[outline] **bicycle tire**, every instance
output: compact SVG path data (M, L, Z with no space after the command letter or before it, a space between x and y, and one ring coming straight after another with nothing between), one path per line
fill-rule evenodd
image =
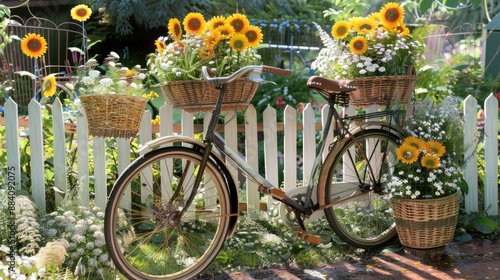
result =
M383 194L383 182L380 172L389 172L397 160L395 151L401 138L399 134L380 129L369 128L342 140L332 149L325 159L318 186L318 201L324 205L333 205L324 209L326 219L331 228L340 239L349 244L358 248L370 249L386 243L395 237L397 233L389 201ZM361 153L366 154L364 158Z
M110 194L105 214L104 229L106 244L110 257L119 271L129 279L189 279L198 275L214 260L223 245L228 233L231 211L229 194L223 174L215 163L210 159L206 165L204 179L196 193L196 200L189 206L184 205L185 199L191 192L202 156L201 152L185 147L167 147L151 151L133 161L117 180ZM181 218L178 212L188 206ZM173 198L177 189L180 195Z

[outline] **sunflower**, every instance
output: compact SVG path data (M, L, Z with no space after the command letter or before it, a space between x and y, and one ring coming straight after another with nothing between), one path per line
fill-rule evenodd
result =
M210 31L210 32L204 39L205 44L211 48L215 48L216 46L219 42L221 38L221 34L219 30L215 29L214 29Z
M226 21L226 18L222 16L213 16L208 22L208 26L210 30L215 29L216 29L220 26L224 25Z
M332 36L336 39L340 39L344 38L349 34L350 28L350 23L346 21L340 20L342 21L339 21L332 26L332 33L331 31Z
M380 20L384 26L388 29L391 29L398 26L398 25L403 23L404 14L404 10L402 6L401 6L397 3L393 2L388 2L385 6L384 5L380 11Z
M249 21L245 15L237 13L235 13L227 18L226 23L229 23L235 30L235 32L240 32L246 27L250 25Z
M211 59L214 55L214 49L208 45L206 46L200 50L199 54L200 58L205 59Z
M351 52L357 55L361 55L365 53L367 51L368 47L368 42L366 38L362 36L355 36L351 41L349 45Z
M437 169L440 163L439 157L433 154L426 154L422 157L421 162L422 166L431 169Z
M161 53L163 53L164 52L166 48L166 44L162 41L159 40L155 40L155 43L154 43L156 47L158 52Z
M401 24L391 29L390 30L391 33L395 34L399 34L403 36L406 36L410 34L410 31L408 27L407 28L405 24Z
M373 32L377 27L378 24L376 20L369 18L363 18L354 22L352 26L352 29L357 32L363 34L369 34Z
M21 49L24 54L29 57L35 58L39 58L40 56L44 55L47 49L47 43L44 37L43 37L38 34L32 33L28 33L21 41Z
M433 154L438 157L441 157L446 151L445 147L439 142L435 141L427 141L426 144L425 148L429 154L430 153Z
M251 25L244 29L243 29L241 33L245 35L247 37L248 41L249 47L257 47L260 43L262 41L263 35L261 30L259 27Z
M227 23L222 26L220 26L216 29L220 32L221 38L221 39L225 39L229 38L234 35L235 31L234 27L233 27Z
M202 14L201 13L191 12L184 19L183 24L184 28L186 31L186 33L199 35L203 34L206 29L207 24Z
M426 146L425 147L426 143L424 140L414 136L409 136L404 139L403 144L409 145L415 147L419 152L423 150Z
M404 144L402 145L396 149L396 153L398 160L399 160L403 163L407 164L411 164L417 161L419 156L419 152L418 149L410 145Z
M232 49L236 51L242 51L246 49L249 45L249 44L248 40L246 36L240 33L235 33L237 34L233 35L229 41L229 44Z
M82 22L83 22L89 19L91 15L92 11L88 6L84 4L80 4L72 8L70 12L72 19Z
M43 93L43 96L48 97L53 96L56 91L56 80L55 75L52 74L47 76L43 79L42 89Z
M180 22L177 18L171 18L168 23L168 30L170 34L173 38L176 41L180 40L182 35L182 30Z

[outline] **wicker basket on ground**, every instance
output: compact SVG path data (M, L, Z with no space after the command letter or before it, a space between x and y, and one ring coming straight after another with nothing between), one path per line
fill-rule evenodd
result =
M446 197L431 199L392 199L391 202L396 225L400 241L404 246L415 252L413 249L421 250L426 249L444 248L444 246L453 240L454 235L457 222L460 203L460 191Z
M161 91L165 99L172 107L181 109L193 113L201 111L209 111L213 109L221 91L212 84L208 84L201 80L191 80L189 81L184 81L166 82L161 84ZM239 78L229 84L225 95L221 110L228 111L243 109L249 106L250 102L258 88L258 83L245 78Z
M128 138L135 137L139 129L140 125L148 99L143 97L114 94L95 94L93 95L84 95L80 96L87 120L89 129L89 134L98 137L107 137Z
M351 91L349 104L360 107L366 107L372 105L387 105L394 101L403 104L409 103L411 95L415 88L417 78L413 65L408 70L408 74L399 76L380 76L356 78L351 79L356 83L357 90L352 92Z

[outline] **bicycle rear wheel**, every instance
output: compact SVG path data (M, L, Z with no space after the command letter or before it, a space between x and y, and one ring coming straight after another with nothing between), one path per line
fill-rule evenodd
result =
M340 141L328 155L321 172L318 187L318 201L331 206L325 209L325 216L331 227L341 240L356 247L368 249L382 245L392 239L397 234L389 201L383 195L384 182L381 175L390 172L397 160L395 151L400 139L398 135L379 129L367 129L351 137L347 137Z
M137 159L126 169L116 182L110 195L106 210L104 228L106 244L111 258L119 271L129 279L188 279L194 277L203 271L217 255L227 237L231 212L229 194L225 179L216 164L209 160L204 171L204 177L198 189L194 190L193 186L202 156L201 152L185 147L168 147L152 151ZM195 191L195 199L191 205L186 205L186 200ZM181 215L182 210L186 211Z

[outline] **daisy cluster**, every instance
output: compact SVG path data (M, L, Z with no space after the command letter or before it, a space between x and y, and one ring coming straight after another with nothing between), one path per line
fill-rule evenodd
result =
M132 96L137 96L148 97L145 91L143 81L146 77L145 71L144 71L139 64L131 68L126 67L119 63L120 56L114 52L110 52L110 54L106 57L103 65L99 65L95 59L91 59L84 65L79 68L84 73L79 79L78 83L73 87L81 94L120 94Z
M255 48L259 46L263 36L259 27L250 24L245 15L238 13L233 14L227 17L219 16L214 16L207 22L201 13L188 13L181 24L180 19L174 18L170 19L168 25L169 34L158 38L155 42L156 51L148 56L148 65L151 75L161 82L192 80L200 80L201 66L207 66L218 76L225 76L246 65L260 64L260 57Z
M407 121L405 128L409 135L395 151L398 161L391 170L392 174L385 174L386 186L386 192L391 197L398 197L415 199L428 198L435 198L449 195L458 190L463 180L461 169L464 161L462 157L464 149L463 139L463 121L456 101L451 98L446 98L440 105L432 104L424 104L415 111L413 116Z
M114 267L113 263L109 257L106 249L103 228L104 213L97 207L89 207L79 206L77 210L60 210L51 213L44 216L41 223L43 226L42 231L47 241L62 239L68 241L67 255L63 265L72 268L75 275L86 275L90 273L95 273L103 278L107 271Z
M312 69L318 70L322 76L338 79L362 77L379 76L406 75L410 67L416 64L424 48L423 43L411 35L409 30L404 23L404 9L397 3L392 2L387 4L377 13L372 14L365 18L361 17L355 17L337 22L332 26L331 37L320 25L315 24L321 39L325 47L321 49L316 60L311 64Z

